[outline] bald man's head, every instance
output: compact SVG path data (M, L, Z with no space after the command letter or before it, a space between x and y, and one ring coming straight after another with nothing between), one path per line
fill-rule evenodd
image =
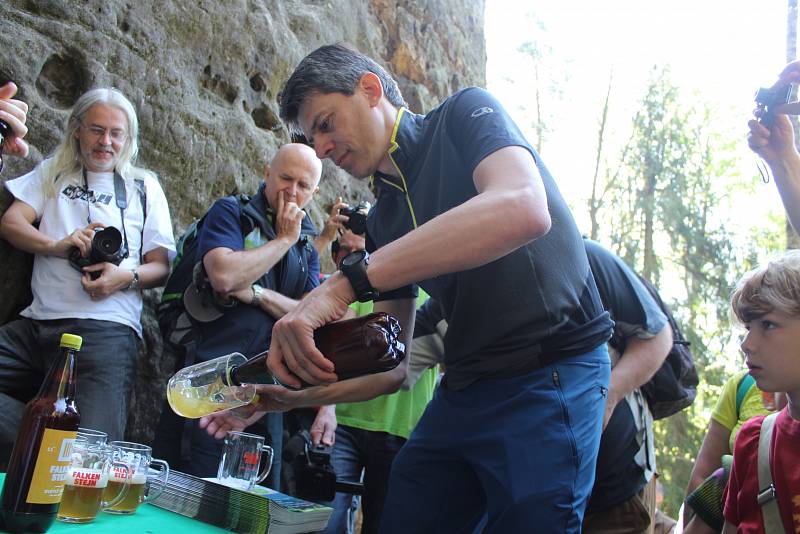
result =
M265 196L270 208L277 209L279 194L285 194L286 201L296 203L300 208L304 208L311 200L318 187L322 169L322 163L316 156L315 151L306 145L291 142L280 147L265 170Z

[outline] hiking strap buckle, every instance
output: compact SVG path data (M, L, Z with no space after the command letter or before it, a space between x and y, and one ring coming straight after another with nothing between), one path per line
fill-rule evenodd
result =
M777 495L775 485L771 484L758 492L757 501L760 506L777 499Z

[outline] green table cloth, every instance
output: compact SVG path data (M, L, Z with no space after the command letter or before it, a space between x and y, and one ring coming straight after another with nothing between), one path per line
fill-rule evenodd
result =
M221 533L227 533L228 531L145 503L141 505L133 515L117 515L100 512L94 521L86 524L71 524L55 521L48 533L59 534L63 533L78 534L177 534L185 532L204 534ZM4 481L5 473L0 473L0 486Z

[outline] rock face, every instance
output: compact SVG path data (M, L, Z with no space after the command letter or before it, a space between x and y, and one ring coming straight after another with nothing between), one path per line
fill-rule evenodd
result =
M0 50L4 50L0 80L13 79L21 89L20 95L31 107L29 117L31 156L24 160L8 157L2 178L11 179L29 170L51 152L60 140L70 109L80 94L95 86L115 86L129 97L138 110L140 125L140 163L158 172L170 204L176 236L194 218L202 215L215 199L230 193L255 191L269 156L290 137L278 118L277 93L296 64L310 51L323 44L347 41L388 68L395 76L413 112L425 112L458 88L485 84L485 48L483 36L483 2L467 0L224 0L107 0L5 0L0 3ZM165 379L174 363L161 361L161 343L152 313L159 293L148 290L143 320L146 333L128 437L148 443L162 401ZM30 301L29 282L31 258L0 241L0 322L7 322ZM320 192L308 210L319 228L336 195L352 201L372 198L365 181L354 181L326 161ZM0 208L3 212L11 200L4 190Z

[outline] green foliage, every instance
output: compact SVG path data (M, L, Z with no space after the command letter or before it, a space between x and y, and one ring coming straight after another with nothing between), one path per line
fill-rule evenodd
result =
M713 116L695 94L688 105L670 78L669 68L653 68L649 85L632 123L632 134L606 184L599 220L607 223L599 232L608 237L614 250L631 266L659 287L691 343L701 381L697 398L692 407L656 424L657 463L665 496L663 508L670 515L677 516L697 452L707 429L710 414L723 383L735 362L732 327L727 300L735 279L756 264L764 251L780 248L780 225L762 225L744 247L738 244L728 226L733 220L724 203L741 187L734 170L733 141L712 133Z

